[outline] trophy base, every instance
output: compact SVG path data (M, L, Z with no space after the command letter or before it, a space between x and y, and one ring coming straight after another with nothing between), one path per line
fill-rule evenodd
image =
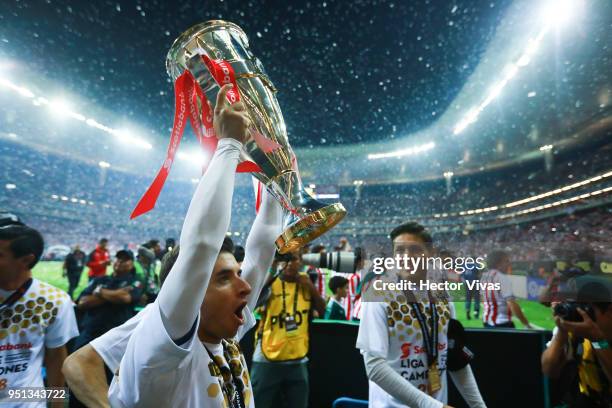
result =
M294 251L320 236L332 228L342 220L346 214L344 206L340 203L336 203L324 207L312 212L289 227L276 239L275 243L279 253L284 254Z

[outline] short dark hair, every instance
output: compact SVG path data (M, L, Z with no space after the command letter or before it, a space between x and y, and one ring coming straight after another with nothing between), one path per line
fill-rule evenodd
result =
M155 239L150 239L150 240L143 244L142 246L148 249L149 249L153 250L156 245L160 245L160 241Z
M220 254L222 252L227 252L233 255L234 254L234 250L235 248L232 239L226 236L224 239L222 246L220 250Z
M333 294L334 293L335 295L338 289L343 287L348 284L348 280L345 278L341 276L333 276L329 281L328 285Z
M425 228L425 227L415 222L406 222L396 227L391 231L390 236L392 242L398 236L402 234L407 233L417 236L429 247L431 247L433 243L433 239L429 233Z
M9 247L14 257L19 258L29 255L34 255L34 260L28 265L31 270L35 266L41 257L44 249L44 241L42 235L35 229L22 225L10 225L0 228L0 240L10 241L10 245Z
M134 256L132 252L127 250L120 250L116 252L115 257L115 258L123 260L134 260Z
M163 257L161 261L161 265L159 275L160 282L160 286L162 286L168 275L170 271L174 265L178 257L180 250L180 246L178 243L172 250L166 253ZM221 248L219 253L227 252L233 255L234 246L233 242L230 237L225 237Z
M243 261L245 257L245 248L239 245L237 246L235 246L234 253L234 257L235 257L237 262L243 262Z
M106 238L102 238L99 240L99 244L108 243L109 240Z
M495 250L487 255L486 262L488 269L498 269L501 264L505 261L511 259L508 253L502 250Z

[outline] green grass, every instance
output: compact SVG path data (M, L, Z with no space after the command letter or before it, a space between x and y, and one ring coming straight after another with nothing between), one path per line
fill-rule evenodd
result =
M534 301L524 300L517 300L528 320L535 326L550 330L554 327L554 322L552 318L550 309ZM62 262L39 262L33 270L34 277L66 291L68 288L68 280L62 276ZM483 328L481 318L466 320L465 305L463 301L455 301L456 316L460 322L466 327ZM75 292L75 298L87 285L88 280L86 270L82 273L80 283ZM522 324L514 317L514 321L517 328L522 328Z
M33 270L33 277L50 284L67 292L68 290L68 281L67 277L62 277L62 262L50 261L39 262ZM88 285L87 267L83 272L78 286L74 293L75 297Z
M555 325L550 308L546 307L535 301L523 300L517 300L528 320L534 327L548 330L552 330ZM483 308L481 303L481 307L479 319L471 318L473 319L467 321L464 302L455 302L456 318L466 327L483 328L482 317ZM517 318L513 317L514 324L518 328L524 328L521 322ZM472 306L472 314L473 312L473 304Z

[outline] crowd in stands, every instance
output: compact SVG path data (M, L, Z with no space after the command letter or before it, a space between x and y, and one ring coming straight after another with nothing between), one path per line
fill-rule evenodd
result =
M435 218L431 214L466 210L501 204L535 195L605 173L608 169L607 155L602 152L585 157L561 161L549 172L543 172L540 165L526 165L511 172L506 170L454 178L449 193L443 181L387 185L370 185L340 188L340 200L348 210L347 218L324 239L336 239L341 236L352 236L375 248L377 242L384 242L390 226L408 219L416 219L441 236L449 249L462 253L475 251L475 245L491 247L511 245L521 259L548 258L558 245L588 244L596 251L610 251L611 217L606 195L597 196L599 209L579 212L581 203L564 207L561 212L550 212L542 219L509 219L493 230L486 216ZM147 177L130 174L40 152L20 145L0 143L0 153L12 156L0 177L3 185L15 185L0 196L0 209L16 213L43 233L47 246L59 244L71 246L78 244L87 252L93 250L92 235L109 237L111 248L136 247L143 237L158 237L162 239L179 236L181 225L194 185L188 181L170 180L165 186L154 210L134 220L129 220L129 215L150 181ZM234 239L240 242L245 238L255 213L252 187L247 177L237 186L233 201L234 215L230 229ZM542 204L611 185L607 177L595 183L540 200L535 204ZM532 203L511 210L528 208Z

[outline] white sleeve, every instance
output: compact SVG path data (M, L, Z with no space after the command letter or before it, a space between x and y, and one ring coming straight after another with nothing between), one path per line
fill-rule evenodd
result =
M356 346L362 353L367 352L369 355L386 359L388 355L389 340L388 335L386 308L386 304L382 302L364 302L362 304L362 317L360 321Z
M419 408L442 408L444 404L421 391L389 366L388 362L382 358L373 356L366 352L364 355L364 362L368 379L376 384L391 396L410 407Z
M192 350L198 342L197 336L193 336L184 344L180 346L176 344L167 331L166 327L162 320L161 311L157 301L152 304L151 311L141 320L129 339L126 351L121 361L119 371L113 378L108 394L111 407L168 407L173 406L174 393L177 385L185 375L191 375L187 368L192 362Z
M216 151L205 174L201 179L192 198L181 232L179 255L164 284L157 299L162 315L162 320L171 338L178 339L187 334L191 329L198 314L217 258L230 223L231 205L235 179L235 172L242 146L239 141L225 138L219 141Z
M58 348L66 344L71 339L79 335L78 328L74 311L73 303L69 296L62 291L58 299L56 299L54 303L58 306L58 310L54 320L46 329L44 340L46 348Z
M460 393L470 408L487 408L483 400L474 377L470 365L467 366L457 371L448 371L449 374Z
M127 321L123 324L110 330L103 335L91 341L90 344L103 360L112 372L115 373L119 367L122 358L126 350L128 342L133 332L144 316L150 312L152 304L146 306L143 310Z
M245 257L242 267L242 276L249 284L252 290L248 300L248 306L253 311L264 284L273 260L275 252L275 240L282 231L283 210L277 200L266 190L264 190L262 204L258 214L248 236L245 247Z

